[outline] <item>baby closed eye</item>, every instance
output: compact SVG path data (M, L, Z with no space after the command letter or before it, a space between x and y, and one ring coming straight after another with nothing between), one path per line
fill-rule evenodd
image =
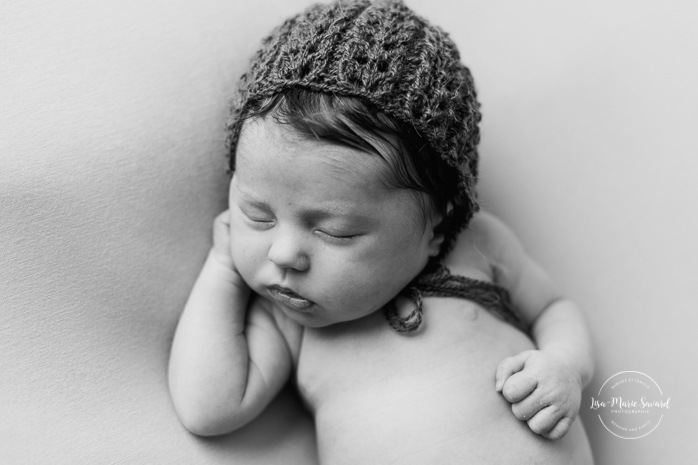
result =
M259 215L254 215L243 212L244 218L248 224L252 227L256 229L262 229L266 230L274 226L274 220L268 217L263 216Z
M314 233L322 239L331 243L344 244L348 243L354 239L360 236L361 234L352 233L347 233L335 231L331 231L319 229L315 229Z

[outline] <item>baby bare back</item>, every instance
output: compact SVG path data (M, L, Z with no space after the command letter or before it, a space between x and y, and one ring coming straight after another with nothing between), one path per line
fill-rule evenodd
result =
M565 437L557 441L547 440L531 432L527 425L514 417L509 404L494 388L495 367L503 358L534 347L528 336L469 301L447 298L426 298L424 325L416 335L400 335L389 326L381 311L352 322L319 329L306 328L297 361L297 381L299 390L315 417L320 460L325 465L366 463L399 464L450 463L489 464L511 463L532 464L589 464L593 463L587 438L579 418Z

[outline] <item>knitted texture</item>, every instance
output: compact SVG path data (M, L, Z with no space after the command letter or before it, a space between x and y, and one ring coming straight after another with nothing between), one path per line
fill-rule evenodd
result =
M246 111L260 101L293 88L363 99L382 112L414 128L459 176L458 196L452 200L454 208L451 227L443 249L449 249L454 236L469 220L478 207L475 192L477 170L480 111L470 71L461 64L458 50L446 33L415 14L400 1L385 1L353 0L316 5L285 22L264 40L261 48L254 57L248 71L241 78L237 95L233 100L229 130L230 167L234 170L236 146Z
M524 333L528 333L528 326L523 317L513 305L508 290L492 283L458 275L452 275L447 267L440 264L432 273L419 276L400 294L414 303L414 307L407 316L401 317L398 312L396 300L391 300L384 310L390 325L399 333L411 333L418 329L423 319L423 308L422 297L455 297L469 300L479 305L497 317L519 329Z

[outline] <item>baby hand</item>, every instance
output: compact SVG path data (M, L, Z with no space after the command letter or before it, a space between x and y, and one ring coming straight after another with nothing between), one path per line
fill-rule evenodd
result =
M582 383L580 374L567 361L563 353L552 350L528 350L501 361L497 368L495 389L503 394L504 398L512 404L512 411L517 419L525 421L533 432L549 439L558 439L567 434L579 410L581 399Z
M228 209L215 217L213 227L213 247L212 251L217 260L231 269L235 269L231 253L230 232L230 214Z
M247 289L247 286L238 271L233 260L231 250L230 227L230 218L229 209L218 215L214 220L213 229L213 247L211 252L213 257L227 270L232 271L231 277L232 283L243 289Z

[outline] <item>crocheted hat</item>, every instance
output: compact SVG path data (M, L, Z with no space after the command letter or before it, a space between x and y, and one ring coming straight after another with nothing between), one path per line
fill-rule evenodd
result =
M267 37L253 59L248 72L241 77L237 95L233 102L229 127L230 168L234 170L236 145L245 114L252 105L272 96L294 88L362 99L386 114L414 128L451 167L458 172L458 196L452 200L453 206L451 230L460 231L478 208L474 189L477 176L477 145L479 141L478 123L481 117L471 74L461 62L457 48L446 33L415 14L399 0L340 0L332 3L315 5L285 22ZM450 248L453 237L447 237L440 257Z

